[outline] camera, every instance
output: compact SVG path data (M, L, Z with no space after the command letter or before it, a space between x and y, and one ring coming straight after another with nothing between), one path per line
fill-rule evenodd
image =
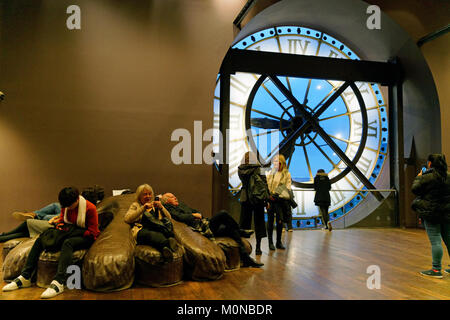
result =
M4 93L0 91L0 101L3 101L5 97L5 94Z

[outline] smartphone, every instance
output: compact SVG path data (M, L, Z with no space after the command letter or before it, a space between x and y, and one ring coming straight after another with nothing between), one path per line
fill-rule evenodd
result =
M159 212L159 210L158 206L154 205L154 212L157 216ZM157 196L156 195L154 201L160 201L160 198Z

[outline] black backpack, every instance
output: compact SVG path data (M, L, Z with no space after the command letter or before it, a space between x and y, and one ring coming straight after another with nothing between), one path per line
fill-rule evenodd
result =
M269 194L267 184L264 178L259 174L257 169L250 177L248 187L248 197L249 201L253 204L257 204L261 203L265 201L269 198Z
M81 194L85 199L89 201L95 205L102 200L103 200L104 196L104 188L98 185L93 186L95 187L88 187L84 189L83 190Z

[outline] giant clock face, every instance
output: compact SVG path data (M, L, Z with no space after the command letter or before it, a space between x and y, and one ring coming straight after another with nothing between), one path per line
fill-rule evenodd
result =
M355 164L361 174L374 185L388 156L387 146L388 142L387 108L378 84L285 77L272 77L264 75L245 73L235 73L230 78L229 186L231 191L236 191L242 186L236 170L245 152L252 151L257 152L262 163L268 163L277 152L284 154L293 180L294 192L299 205L293 212L293 217L309 217L317 215L317 208L313 203L314 194L311 190L313 179L318 169L324 169L328 174L332 182L330 217L335 220L348 213L366 198L368 194L367 188L342 159L342 153ZM236 43L233 47L238 49L321 56L327 57L359 60L357 54L337 39L320 31L296 26L283 26L266 29L251 35ZM220 74L216 84L214 104L214 128L219 130ZM214 151L219 152L218 136L215 136Z

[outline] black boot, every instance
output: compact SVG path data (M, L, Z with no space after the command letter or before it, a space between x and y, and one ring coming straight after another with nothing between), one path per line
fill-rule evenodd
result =
M282 250L286 249L282 243L280 239L279 243L277 240L276 247L278 249L282 249Z
M273 240L271 235L268 236L269 250L276 250L274 244L273 245Z
M256 239L256 246L255 253L256 255L260 255L262 254L261 247L261 238L257 238L259 239Z
M269 220L266 227L268 236L269 250L275 250L275 248L273 244L273 216L269 216Z
M280 237L277 236L276 248L279 249L286 249L282 243L281 239L281 235Z
M264 265L263 263L258 262L251 257L246 253L241 255L242 263L242 267L258 267L258 268Z
M174 254L178 248L178 244L175 238L171 237L165 241L165 244L161 251L161 254L166 262L170 262L173 261L174 257Z
M282 235L282 226L281 222L277 224L277 237L276 248L279 249L285 249L285 248L282 243L281 239Z

